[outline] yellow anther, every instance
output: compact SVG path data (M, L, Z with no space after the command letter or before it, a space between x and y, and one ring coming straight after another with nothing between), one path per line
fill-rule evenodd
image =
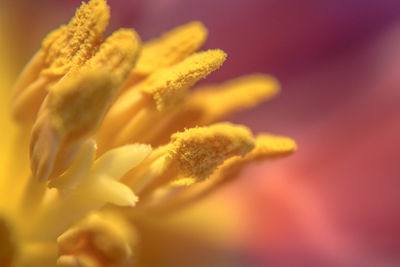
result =
M135 31L127 29L122 29L115 32L102 43L97 53L92 58L87 61L82 69L89 69L100 70L106 72L112 72L116 80L117 84L116 86L119 87L131 71L135 64L140 50L140 39ZM79 68L74 71L80 71L80 68Z
M297 146L294 140L290 138L281 136L277 136L265 134L261 134L256 137L256 146L250 153L249 152L245 158L246 161L250 161L267 158L273 158L286 156L291 154L297 150Z
M108 7L105 0L92 0L87 3L83 3L74 16L70 21L67 26L63 26L49 35L43 42L42 47L44 54L44 62L48 67L42 71L49 75L64 75L72 66L81 66L96 53L98 48L102 41L102 35L108 23L110 15Z
M201 52L194 54L175 66L157 71L140 84L138 88L145 93L153 96L159 111L161 111L175 105L181 101L186 94L188 88L194 85L199 80L205 77L220 67L226 59L226 54L221 50L216 49Z
M144 140L154 145L165 144L174 132L181 131L185 128L208 125L217 121L228 115L240 110L253 107L263 101L275 96L279 90L279 84L275 79L267 75L259 74L252 74L237 78L221 84L206 86L198 88L188 96L184 104L176 108L174 114L165 115L161 118L163 123L157 123L157 128L152 126L152 130L156 133Z
M296 151L297 147L295 142L291 139L287 137L269 135L267 134L260 134L255 141L255 147L243 157L235 156L228 159L221 165L218 168L205 182L194 184L189 187L181 188L182 190L166 202L155 208L160 211L178 208L188 205L219 189L222 186L238 177L244 168L253 162L287 156ZM164 187L165 192L176 190L175 186L182 186L192 182L191 179L180 179L182 180L175 181L168 187Z
M89 58L96 54L102 41L102 35L108 23L109 17L109 8L104 0L92 0L87 3L83 3L74 16L67 25L62 26L48 35L43 42L41 48L27 65L24 69L17 81L14 89L13 110L13 115L17 120L26 122L33 123L36 117L38 111L47 93L47 87L56 82L66 74L72 67L77 68L81 67Z
M268 134L261 134L256 137L254 149L249 152L245 157L234 157L226 161L218 170L213 176L211 180L215 180L209 184L217 185L225 183L237 177L241 170L245 167L250 163L266 159L274 159L280 157L284 157L289 155L293 153L297 150L297 146L294 140L287 137L270 135Z
M268 134L261 134L256 137L254 149L249 152L245 157L234 157L226 161L219 169L212 178L215 180L214 184L220 184L235 178L237 177L241 170L250 163L262 160L271 159L288 156L293 153L297 150L297 146L294 140L287 137L270 135Z
M58 149L64 149L63 153L67 158L58 158L58 162L65 167L58 166L62 171L73 159L72 154L76 152L82 139L94 133L112 102L116 99L120 86L134 65L139 51L140 41L134 31L122 30L116 32L101 45L96 55L86 62L84 66L74 66L64 78L49 89L47 98L43 105L33 129L33 137L31 141L32 161L32 169L35 176L44 179L49 176L53 165L60 165L54 162Z
M201 22L194 21L178 27L164 34L160 37L149 41L145 43L137 65L132 73L128 83L133 83L160 68L170 66L179 62L199 49L203 44L207 36L207 30Z
M207 31L201 22L190 22L143 44L135 31L126 29L118 30L107 38L102 38L111 14L106 0L84 0L72 19L48 35L37 52L17 79L13 101L13 114L18 123L17 127L11 127L12 120L0 119L8 137L14 136L16 146L4 147L10 139L2 141L0 146L5 152L6 164L2 164L1 193L8 198L1 204L0 233L0 266L28 266L91 267L151 265L154 250L150 243L159 236L154 230L153 219L159 219L156 208L168 208L197 199L235 177L246 164L266 158L274 158L287 155L296 150L296 145L291 139L261 134L256 140L248 128L225 123L206 126L233 112L254 106L277 93L279 85L273 78L262 75L250 75L218 85L201 88L187 98L190 88L222 65L228 56L220 49L197 52L206 39ZM150 233L150 238L144 239L141 257L136 260L137 235L133 224L140 226L143 233ZM27 143L29 143L30 171L26 156ZM8 74L7 69L0 72L0 80ZM8 111L0 106L0 114ZM1 83L7 89L8 80Z
M184 132L175 133L171 138L171 142L167 145L159 147L153 151L151 155L136 168L131 170L123 179L142 200L156 189L171 183L188 185L205 179L212 174L214 170L226 160L233 157L240 157L246 155L254 146L254 140L252 134L248 128L227 123L221 123L206 127L199 127L185 130Z
M108 73L102 72L84 72L77 76L72 76L68 77L51 88L48 97L48 103L47 107L51 120L52 124L62 136L68 137L79 136L90 134L96 129L115 96L117 94L118 88L113 87L112 77Z
M199 80L205 77L213 71L219 68L226 59L226 54L222 51L217 49L200 52L192 55L183 61L171 67L158 70L140 83L121 95L107 116L100 132L100 151L104 146L104 141L111 145L109 138L112 133L116 145L126 144L128 142L141 142L145 141L146 135L156 135L161 128L155 129L153 123L165 119L166 112L178 107L182 102L187 94L188 88L192 86ZM123 127L116 136L112 130L116 127ZM154 104L150 103L154 100Z
M254 140L249 129L242 126L236 126L226 123L222 123L213 125L209 127L200 127L189 129L179 133L172 135L171 140L172 146L171 153L172 157L176 158L178 163L178 167L185 178L188 177L198 180L203 180L209 176L215 169L227 159L234 156L245 156L254 146Z
M64 47L68 46L69 37L67 40L66 35L69 29L67 25L63 25L49 33L46 37L42 42L41 50L39 50L43 64L44 69L41 71L45 70L49 73L48 69L56 60L58 55L56 54L61 52L56 50L56 46L60 51L63 46ZM67 65L63 72L58 73L58 76L65 74L69 69L70 65ZM69 63L71 62L66 62Z
M244 76L231 80L220 85L210 86L197 90L188 101L187 108L192 110L201 111L201 117L197 123L201 125L211 123L236 111L253 107L261 102L274 96L279 92L279 84L273 77L262 74L253 74Z

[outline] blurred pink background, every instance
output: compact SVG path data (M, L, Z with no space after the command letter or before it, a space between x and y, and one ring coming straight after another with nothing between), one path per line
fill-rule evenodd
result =
M193 20L201 20L209 29L210 33L206 48L220 48L228 53L228 60L221 70L211 76L207 81L220 81L247 73L262 72L276 76L282 84L282 93L277 99L230 118L234 122L247 124L256 132L264 131L291 136L298 142L299 150L293 157L279 161L253 165L243 173L243 178L221 192L239 199L241 212L246 226L237 239L238 261L247 266L400 266L400 167L398 154L400 146L400 0L349 0L345 1L309 0L108 0L113 9L110 31L120 27L134 27L145 40L177 25ZM1 8L8 10L10 27L15 33L14 50L19 51L20 59L14 66L18 70L39 46L41 40L48 31L67 21L81 1L74 0L23 0L7 1L0 4Z

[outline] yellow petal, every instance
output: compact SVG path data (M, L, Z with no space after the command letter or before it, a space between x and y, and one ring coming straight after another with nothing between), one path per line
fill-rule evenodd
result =
M93 140L89 140L83 144L78 154L75 159L69 167L67 171L60 176L55 179L51 180L48 185L49 188L57 188L60 193L63 197L67 195L79 185L84 178L88 175L91 168L95 159L96 149L96 144Z
M114 179L118 179L123 176L126 172L135 167L147 157L151 152L151 148L149 145L134 144L130 145L126 145L109 151L96 160L93 167L92 172L113 177Z
M139 164L148 156L151 151L149 146L136 144L114 149L105 154L93 163L92 163L88 172L86 172L87 166L79 164L78 160L87 160L90 164L92 148L90 142L82 147L88 151L82 151L80 156L76 158L72 169L68 169L63 175L55 178L51 182L51 186L57 188L62 194L54 194L47 198L40 207L35 217L26 228L27 233L24 234L33 238L54 238L64 231L79 219L90 212L98 210L107 203L111 203L124 206L134 206L138 199L129 187L118 181L125 172L133 168ZM83 168L80 172L76 169L80 166ZM46 229L41 231L36 230L41 228ZM74 177L77 173L80 177ZM121 170L116 168L121 167Z
M105 176L98 176L84 192L84 197L97 200L108 203L110 203L121 206L129 206L133 207L138 200L137 196L135 195L129 187L113 179L113 177Z

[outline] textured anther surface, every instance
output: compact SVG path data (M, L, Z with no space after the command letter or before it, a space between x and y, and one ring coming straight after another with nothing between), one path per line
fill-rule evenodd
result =
M158 110L162 111L172 106L181 100L186 93L187 89L195 84L199 80L205 77L220 67L226 59L226 55L222 50L216 49L196 53L186 59L180 63L169 68L160 70L151 75L146 81L139 85L139 87L144 93L152 95L156 103Z
M104 0L93 0L87 3L83 3L69 23L52 32L43 42L42 49L44 56L44 62L48 67L42 71L49 75L63 75L73 66L81 66L97 52L98 48L102 41L103 33L107 27L110 15L109 8Z
M182 171L183 175L199 180L203 180L209 176L215 169L219 165L223 163L227 159L234 156L245 156L254 146L254 140L249 129L242 126L236 126L226 123L222 123L213 125L209 127L200 127L188 129L183 132L172 135L171 142L173 147L171 152L178 160L179 167Z

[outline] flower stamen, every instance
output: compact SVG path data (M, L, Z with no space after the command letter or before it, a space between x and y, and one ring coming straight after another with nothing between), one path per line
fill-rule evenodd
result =
M226 54L220 50L207 50L209 51L199 52L190 56L181 62L169 68L159 70L155 72L136 86L135 86L120 96L107 115L99 132L99 144L100 150L125 144L129 142L147 142L144 139L151 137L153 132L157 132L163 125L162 121L166 119L175 109L179 107L188 93L188 88L192 86L199 80L205 77L220 67L226 58ZM117 136L112 129L121 128ZM110 136L114 135L114 141L110 143Z
M13 112L15 119L21 122L23 121L32 123L35 119L37 113L43 100L47 93L46 88L57 81L69 71L74 66L81 66L90 58L95 55L102 40L102 35L109 21L109 8L104 0L93 0L87 3L83 3L69 23L50 33L43 42L41 48L26 67L16 83L13 105Z
M255 141L255 147L243 157L234 156L228 159L204 182L195 184L189 187L184 187L178 188L170 185L163 188L163 196L167 196L168 198L163 198L162 204L157 199L153 200L154 209L162 212L169 211L189 205L217 190L226 184L232 181L239 176L242 170L251 163L263 160L270 160L291 155L297 150L297 145L293 140L287 137L277 136L265 134L260 134Z
M126 175L123 180L127 184L141 197L150 193L156 189L170 183L187 185L204 180L213 173L214 170L227 159L236 156L243 156L253 148L254 142L251 132L246 128L242 126L236 126L226 123L222 123L206 127L201 127L189 129L183 132L174 134L171 138L170 144L159 148L145 161Z
M194 21L175 28L165 33L161 37L148 41L143 45L143 49L138 61L137 65L131 74L123 88L126 89L135 84L157 70L163 68L173 65L181 61L199 49L203 44L207 36L207 30L201 22Z
M241 110L250 108L277 95L279 91L279 84L275 79L267 75L261 74L250 74L219 84L206 86L202 86L189 95L186 102L174 113L163 120L164 122L162 130L152 137L154 139L145 140L154 145L159 145L167 142L170 135L185 128L191 127L208 125L218 121L225 117Z

